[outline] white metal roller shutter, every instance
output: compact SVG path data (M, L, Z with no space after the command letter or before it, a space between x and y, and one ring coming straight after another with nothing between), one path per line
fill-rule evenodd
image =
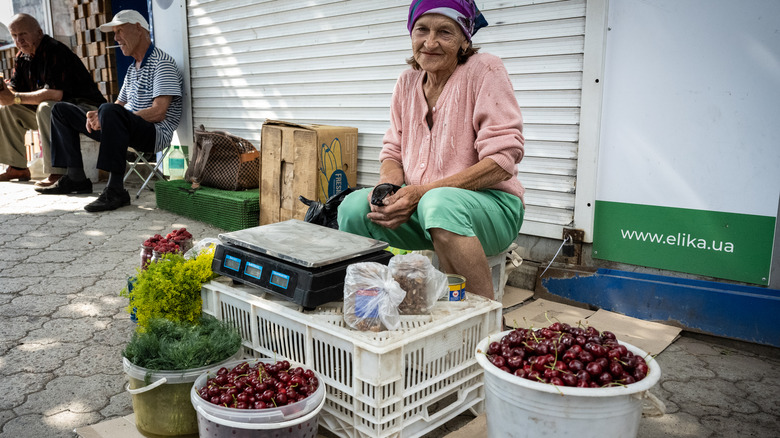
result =
M308 2L244 0L187 0L194 126L203 124L209 129L225 129L260 144L260 130L265 118L358 127L359 133L358 185L373 185L378 177L378 157L382 137L388 126L389 104L393 87L411 51L405 23L409 1L349 0L313 0ZM516 1L481 1L477 3L491 25L479 31L474 42L482 51L502 57L509 72L525 121L526 155L519 167L521 180L527 189L524 233L559 238L563 227L573 222L582 75L585 16L585 0L547 1Z

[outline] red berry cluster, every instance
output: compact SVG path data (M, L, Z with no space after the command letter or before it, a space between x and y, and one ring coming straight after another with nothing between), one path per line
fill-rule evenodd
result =
M147 239L143 242L143 246L150 247L154 248L160 241L165 239L159 234L155 234L155 235Z
M192 234L188 232L186 228L182 228L180 229L176 229L169 233L164 238L161 234L156 234L143 242L143 246L152 248L155 251L162 254L167 253L180 252L185 242L192 239Z
M154 251L161 254L168 253L172 253L179 252L180 246L173 241L168 239L162 239L153 247Z
M586 328L574 327L564 323L556 322L548 327L536 330L520 328L511 331L500 340L489 344L487 354L489 361L494 365L505 371L526 379L561 386L597 388L630 384L644 379L648 372L648 366L644 358L634 354L616 340L614 333L607 331L600 332L592 326Z
M166 235L166 239L171 240L177 243L192 238L192 234L188 232L186 228L182 228L174 230Z
M319 381L313 371L299 367L291 368L289 361L279 361L274 363L265 363L259 362L251 366L247 362L243 362L230 370L224 367L218 370L216 376L209 378L204 386L198 390L199 396L210 403L236 409L264 409L278 407L294 403L304 399L315 392L319 385Z

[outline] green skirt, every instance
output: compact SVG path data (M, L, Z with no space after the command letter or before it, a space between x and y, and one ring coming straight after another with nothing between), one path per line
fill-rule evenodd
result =
M408 250L433 250L433 244L428 229L441 228L456 234L469 237L476 236L480 241L487 257L501 253L516 239L522 224L525 209L520 198L506 192L495 190L485 190L475 191L446 187L431 190L421 198L416 211L412 215L407 223L393 230L377 225L367 218L370 208L367 198L373 188L362 189L349 194L340 205L338 211L338 222L340 230L372 238L389 243L393 247Z

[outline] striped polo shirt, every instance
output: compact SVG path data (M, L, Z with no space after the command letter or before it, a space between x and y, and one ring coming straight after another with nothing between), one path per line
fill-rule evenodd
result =
M151 107L155 98L159 96L174 96L167 110L165 119L154 124L156 133L155 149L156 153L169 145L174 132L178 127L182 113L182 100L183 78L173 58L152 44L147 51L139 69L132 63L129 67L117 100L125 103L124 107L133 112Z

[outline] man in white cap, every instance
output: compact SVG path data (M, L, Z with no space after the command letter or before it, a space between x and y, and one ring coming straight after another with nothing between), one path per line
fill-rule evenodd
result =
M67 167L67 174L50 187L34 189L41 194L92 193L92 183L85 175L80 147L79 134L84 134L100 142L97 168L109 172L109 179L106 187L97 199L83 208L90 212L113 210L130 204L130 197L123 184L128 145L141 152L159 152L169 144L181 118L183 78L173 58L152 44L147 20L135 10L123 10L115 15L112 21L98 27L103 32L114 32L114 38L124 54L136 60L128 69L116 102L101 105L97 111L86 112L76 106L65 103L57 103L52 110L52 160L54 165Z

